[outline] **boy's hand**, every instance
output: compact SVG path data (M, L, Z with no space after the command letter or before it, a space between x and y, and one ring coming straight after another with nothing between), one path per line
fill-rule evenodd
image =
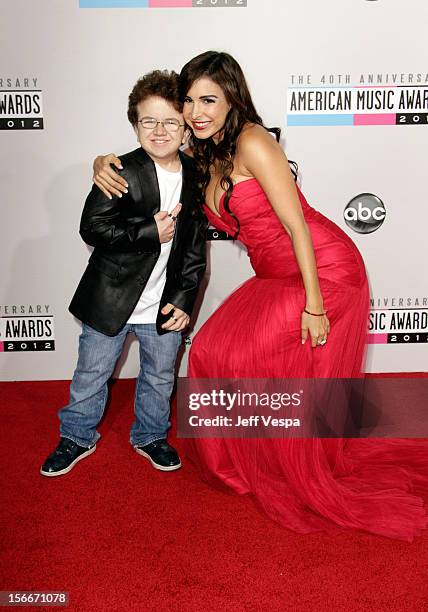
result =
M110 200L114 194L115 195L122 198L122 193L128 193L128 185L126 181L111 168L110 163L119 169L123 169L120 159L115 154L108 154L110 155L96 157L93 164L93 181Z
M168 303L161 310L162 314L171 314L171 317L161 327L164 329L171 331L182 331L188 325L190 321L190 317L185 312L180 309L175 307L172 304Z
M166 211L160 211L154 215L154 217L157 227L159 235L160 244L169 242L174 237L176 219L182 207L181 203L178 203L171 213L167 213Z

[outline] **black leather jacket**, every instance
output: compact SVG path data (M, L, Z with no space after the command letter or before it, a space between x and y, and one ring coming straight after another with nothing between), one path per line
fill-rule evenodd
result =
M115 196L110 200L95 185L87 197L81 219L80 234L87 244L95 247L69 308L72 314L98 331L110 336L116 335L124 326L136 305L159 256L161 247L154 215L160 210L160 194L154 162L141 147L121 157L123 169L120 173L128 182L128 193L121 198ZM183 182L180 200L182 208L178 217L166 274L166 283L162 296L156 322L159 335L166 332L159 327L165 320L159 310L168 302L188 313L191 313L206 265L206 234L207 222L199 207L199 194L193 159L180 152L183 176Z

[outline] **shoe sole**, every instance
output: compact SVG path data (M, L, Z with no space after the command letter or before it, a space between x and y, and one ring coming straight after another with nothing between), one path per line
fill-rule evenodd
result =
M47 477L53 477L60 476L66 474L71 471L78 462L93 453L96 449L96 444L78 457L66 468L62 470L55 472L47 472L40 468L40 474L41 474Z
M146 453L137 447L134 447L135 451L139 454L148 459L154 468L159 470L162 471L174 471L178 469L182 466L181 462L181 460L179 464L172 466L163 466L154 462L152 458Z

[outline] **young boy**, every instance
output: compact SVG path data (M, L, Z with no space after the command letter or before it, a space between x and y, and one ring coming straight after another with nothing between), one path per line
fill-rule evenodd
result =
M132 331L138 337L140 352L140 370L136 386L134 407L135 419L131 428L130 441L136 452L147 458L156 469L170 472L182 466L177 451L165 440L169 426L170 398L174 382L174 368L182 331L187 325L205 268L205 237L206 223L197 206L199 196L193 160L179 150L185 139L185 126L178 94L178 74L155 70L141 78L134 87L129 97L128 118L137 134L141 147L121 157L123 168L120 175L127 181L127 193L109 197L95 185L86 199L79 231L84 241L95 248L71 303L69 311L83 322L77 365L70 388L70 403L59 412L61 437L58 445L40 469L42 475L51 477L66 474L82 459L94 452L99 435L96 428L103 415L107 397L107 384L122 350L126 335Z

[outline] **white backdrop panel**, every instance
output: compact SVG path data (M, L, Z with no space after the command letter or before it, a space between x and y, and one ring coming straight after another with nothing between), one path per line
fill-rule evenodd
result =
M426 226L428 220L425 177L426 121L422 111L421 125L373 125L287 126L287 92L293 77L310 75L311 84L320 84L322 75L334 75L334 86L339 75L350 75L349 85L357 86L361 75L404 75L403 84L409 84L409 74L426 76L428 68L426 45L428 7L425 0L401 1L332 0L327 3L316 0L248 0L246 7L81 9L76 0L1 1L0 6L1 52L0 87L2 99L13 90L41 89L44 129L2 129L0 160L3 230L0 269L1 344L0 373L3 380L70 379L75 365L79 324L66 310L90 253L77 234L83 201L91 185L91 163L96 154L110 152L123 153L138 146L126 117L127 96L138 76L155 68L179 69L187 59L207 49L226 50L235 56L245 70L257 108L267 124L283 128L283 144L289 157L299 163L301 186L309 202L341 226L356 242L366 261L375 308L394 308L403 297L406 308L426 307ZM231 290L252 274L245 251L232 242L214 241L210 245L210 275L204 298L195 326L196 330ZM426 371L428 344L410 328L403 330L414 334L409 341L370 344L367 367L369 371ZM34 318L38 304L42 307L38 315L53 315L56 351L6 349L5 325L15 314ZM358 234L344 224L343 209L354 196L366 192L375 194L384 202L387 214L384 224L373 234ZM139 366L135 342L118 369L122 377L134 377ZM186 354L180 370L185 373Z

